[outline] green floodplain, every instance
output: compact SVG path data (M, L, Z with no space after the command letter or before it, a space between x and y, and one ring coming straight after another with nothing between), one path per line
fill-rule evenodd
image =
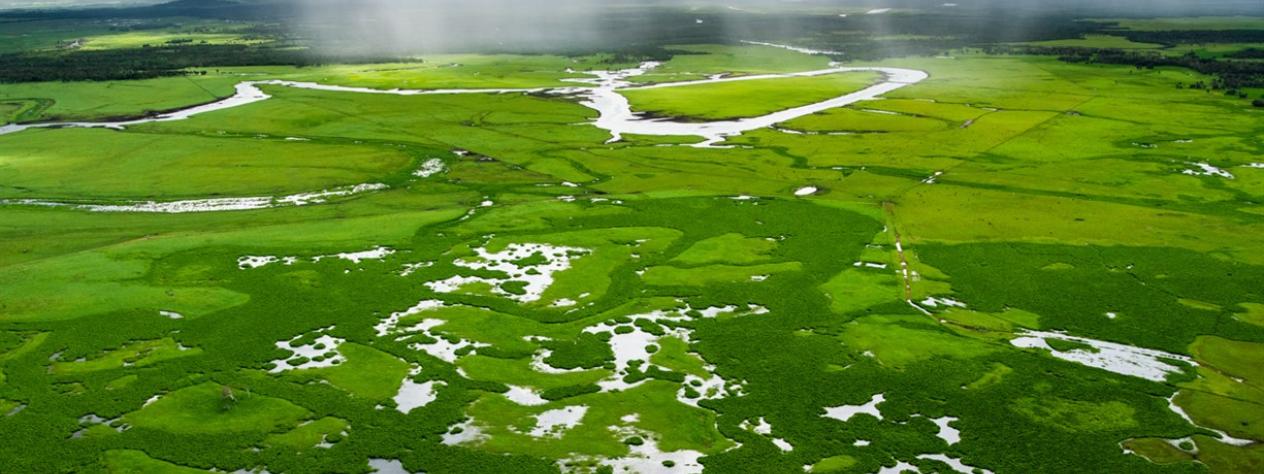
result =
M650 58L661 64L629 80L632 111L692 124L756 117L856 92L884 81L875 71L635 89L637 85L798 73L842 66L924 70L927 79L877 97L735 135L706 148L699 136L626 135L616 142L574 95L527 92L399 96L261 84L269 99L176 120L116 128L33 127L0 138L0 472L495 473L499 472L1248 473L1264 471L1264 110L1252 105L1264 90L1248 83L1226 94L1212 73L1174 65L1152 67L1066 60L1039 48L1231 55L1258 50L1239 35L1225 42L1152 43L1126 33L1264 29L1264 17L1193 17L1123 21L1093 34L990 45L858 60L733 41L666 45L667 58L618 54L431 54L391 63L205 66L175 76L99 81L0 82L0 123L118 120L211 103L233 95L240 81L286 80L375 90L586 88L593 71L631 70ZM155 43L254 48L276 42L245 26L186 26L129 31L59 21L0 26L23 44L4 42L0 50L85 54L148 48ZM261 198L263 205L174 213L163 203L204 203ZM50 52L82 38L82 52Z

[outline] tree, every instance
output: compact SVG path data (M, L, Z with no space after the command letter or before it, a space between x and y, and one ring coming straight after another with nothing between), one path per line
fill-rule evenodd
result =
M1255 107L1264 108L1264 98L1253 100L1252 105Z

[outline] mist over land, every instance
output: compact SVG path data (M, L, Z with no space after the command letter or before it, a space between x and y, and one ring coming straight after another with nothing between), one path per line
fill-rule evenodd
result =
M581 53L616 50L635 51L666 44L690 44L744 40L801 41L843 29L870 36L911 35L954 39L951 47L983 42L1042 40L1091 30L1076 20L1096 17L1244 15L1264 13L1264 2L1249 0L1184 1L1180 0L959 0L953 3L936 0L622 0L613 2L592 0L191 0L160 4L145 0L0 0L0 9L56 9L76 7L65 15L158 17L173 14L250 20L269 19L301 43L321 53L364 55L407 55L441 52L548 52ZM871 48L854 46L857 36L829 39L836 47L849 46L866 52ZM921 48L886 44L887 54L918 53Z
M421 52L499 49L506 51L532 51L536 49L596 49L665 42L686 43L749 37L783 39L811 32L853 25L877 34L933 34L938 25L949 24L958 31L965 24L977 24L993 35L1011 34L1018 40L1037 25L1029 24L1036 16L1124 16L1135 15L1238 14L1264 10L1256 1L1203 1L1199 3L1178 0L1072 1L961 1L955 4L924 0L888 1L677 1L655 0L638 1L542 0L513 1L495 0L455 1L360 0L354 1L313 0L289 5L295 15L296 30L322 46L364 52ZM944 16L930 25L900 12L921 13L927 11Z
M116 33L133 34L167 28L223 32L266 41L216 45L181 37L136 44L164 48L164 56L140 55L124 50L83 51L63 58L28 52L6 58L0 80L137 78L184 74L187 68L276 64L304 66L342 62L363 63L418 60L419 56L440 53L558 54L577 57L601 53L607 63L668 59L688 51L680 45L718 44L735 45L745 41L770 42L844 53L835 59L870 60L906 56L934 56L959 48L1002 48L1095 35L1121 35L1133 41L1171 46L1212 38L1247 43L1264 43L1257 31L1154 33L1120 30L1111 19L1152 16L1226 16L1264 14L1264 3L1245 0L1180 1L1166 0L1093 1L909 0L818 0L622 0L611 2L592 0L416 0L189 0L125 7L95 7L86 1L54 3L61 8L19 9L0 12L0 21L31 22L54 19L83 22ZM98 50L101 41L67 34L44 44L55 49L96 41ZM1154 63L1148 58L1129 57L1111 60L1117 63ZM172 48L172 41L188 41L191 48ZM1196 64L1207 72L1222 65ZM9 1L5 6L26 5L30 2Z
M1168 0L1067 1L1063 2L1035 1L965 0L953 3L928 0L881 1L795 1L773 0L698 1L653 0L609 2L590 0L479 0L467 1L445 0L418 1L398 0L315 0L282 5L281 10L293 15L291 23L296 33L323 47L368 53L403 53L447 51L503 51L592 50L635 47L667 42L680 44L752 38L781 40L801 38L815 32L850 27L880 35L909 34L940 34L939 30L961 31L971 29L998 39L1041 39L1040 29L1049 29L1048 17L1064 18L1184 15L1226 15L1264 12L1264 3L1234 0L1199 2ZM934 19L921 17L933 13Z

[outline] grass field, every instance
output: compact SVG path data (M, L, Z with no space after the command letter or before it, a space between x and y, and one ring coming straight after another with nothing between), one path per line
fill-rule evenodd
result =
M83 37L79 49L87 51L152 47L176 44L213 44L217 45L234 44L245 45L269 43L273 40L265 38L252 38L245 35L229 33L211 33L155 32L132 32Z
M836 73L822 76L742 81L642 90L628 90L625 94L633 104L633 110L657 116L682 118L690 120L722 120L758 116L777 111L826 100L859 90L878 81L880 77L875 73Z
M1136 50L1154 49L1161 48L1162 45L1147 43L1138 43L1121 36L1103 35L1087 35L1082 39L1056 40L1028 43L1033 46L1052 47L1069 47L1115 49Z
M1264 28L1264 18L1245 16L1219 17L1204 16L1200 17L1189 17L1158 18L1146 19L1112 19L1098 20L1105 22L1117 22L1121 28L1138 31L1172 31L1195 30L1211 31L1224 30L1248 30Z
M829 63L828 57L786 54L786 51L775 48L756 46L685 45L672 47L672 50L682 53L675 56L667 63L644 75L633 78L634 82L648 83L661 82L672 82L702 79L713 74L753 75L758 74L789 73L825 69Z
M276 40L250 31L255 24L248 22L233 22L229 23L189 18L181 18L174 21L152 21L153 25L145 28L146 22L127 22L71 19L51 20L29 20L7 21L0 23L0 53L11 53L29 51L67 51L74 50L95 51L111 49L128 49L175 44L263 44ZM135 30L119 27L124 25L143 27Z
M264 86L272 99L182 120L110 130L45 129L0 136L0 199L117 203L305 193L360 183L384 183L387 188L305 206L182 214L105 212L4 201L0 208L0 459L14 472L362 472L393 465L408 472L849 472L889 472L897 466L928 472L1255 472L1261 461L1264 361L1264 173L1263 113L1238 98L1175 86L1208 78L1186 70L1071 64L1047 57L987 55L962 51L943 57L908 57L845 65L924 69L931 78L884 96L730 138L714 148L687 147L691 137L631 137L614 143L573 96L522 93L397 96ZM26 119L128 115L214 100L242 78L300 80L378 88L572 87L585 70L621 67L606 56L461 56L427 57L425 62L350 66L233 68L187 78L99 83L0 85L0 114ZM635 110L694 120L754 116L835 97L874 83L874 74L834 74L627 91ZM693 45L638 81L671 82L710 75L795 72L828 68L828 59L768 47ZM1234 446L1216 432L1253 442Z
M60 45L86 35L107 34L110 30L102 25L86 25L79 21L56 20L26 21L5 22L0 33L0 53L12 53L35 50L48 50L55 49Z
M10 120L25 122L65 120L96 120L120 117L131 117L207 103L233 95L235 84L241 81L241 77L214 74L205 76L194 76L131 81L52 83L0 84L0 104L28 103L27 109L10 116Z
M334 65L309 68L234 68L234 72L263 75L301 81L312 81L321 83L385 89L399 88L404 89L485 88L490 89L552 87L569 85L560 79L587 77L571 71L618 68L621 64L609 62L613 59L607 55L572 57L548 55L433 55L419 57L419 62L408 63L356 65Z
M1218 58L1223 57L1246 50L1253 49L1264 49L1264 43L1209 43L1207 44L1181 44L1165 50L1168 54L1183 55L1192 52L1203 58Z
M334 65L299 68L287 66L236 67L199 70L189 76L130 81L0 84L0 117L6 122L25 122L105 119L139 116L212 102L233 95L235 84L249 80L275 79L382 89L431 89L476 88L490 89L555 87L571 85L562 79L584 77L567 69L577 70L602 69L621 66L607 62L609 58L601 55L572 58L557 56L527 56L439 55L420 58L418 62L357 65Z
M79 199L121 198L170 200L214 196L284 195L363 183L399 180L394 175L407 175L416 153L394 147L285 140L292 137L204 137L157 134L150 135L130 134L123 136L104 130L70 130L66 131L42 131L16 136L0 145L0 170L0 197L15 198L34 196Z
M0 103L0 119L7 123L15 122L24 110L29 107L27 102L21 101L15 101Z

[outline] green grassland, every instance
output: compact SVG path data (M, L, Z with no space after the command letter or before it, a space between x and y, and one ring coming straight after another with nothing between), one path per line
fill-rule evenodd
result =
M110 20L68 19L31 19L5 22L0 33L0 53L83 50L130 49L171 44L197 43L202 44L260 44L276 41L274 38L252 32L256 24L249 22L221 22L189 18L143 21L114 19Z
M27 104L23 102L18 102L10 102L0 103L0 117L7 123L15 121L22 111L27 108Z
M945 120L895 113L888 110L857 108L854 106L845 108L838 108L790 121L783 124L786 129L809 132L877 133L896 132L910 132L942 130L954 125L963 126L964 122L958 124ZM860 107L866 107L871 104L861 104ZM875 103L880 108L883 103Z
M235 84L249 80L275 79L381 89L520 88L555 87L573 85L562 79L586 77L567 69L578 71L619 67L609 56L601 55L579 57L503 55L437 55L418 58L416 62L354 65L331 65L300 68L284 66L235 67L198 70L187 76L130 81L0 84L0 120L6 123L79 120L104 120L113 118L142 116L216 101L233 95Z
M876 82L878 78L876 73L838 73L811 77L740 81L642 90L628 90L625 94L631 102L634 110L652 115L702 121L731 119L758 116L789 108L818 102L854 92Z
M1116 49L1143 52L1157 52L1167 56L1183 56L1191 53L1205 59L1223 58L1250 49L1260 49L1263 45L1259 43L1240 43L1226 42L1204 43L1182 43L1171 45L1135 42L1125 37L1114 35L1090 34L1081 38L1021 43L1030 46L1057 48ZM1172 31L1169 29L1161 29L1153 31Z
M123 198L172 200L185 197L283 195L376 181L397 173L407 175L419 152L383 146L287 141L287 137L261 137L217 138L164 134L119 136L106 130L44 130L17 136L0 146L0 178L5 184L0 187L0 197L13 198L32 196L78 199ZM199 183L189 181L191 171Z
M1166 54L1181 55L1193 53L1203 58L1220 58L1249 49L1264 49L1264 43L1195 43L1191 44L1180 44L1164 50Z
M52 50L61 45L87 35L104 35L110 32L109 28L105 25L99 24L86 24L82 22L70 20L45 20L43 21L16 21L4 23L4 27L0 34L0 53L12 53L36 50Z
M167 474L202 473L207 471L189 468L150 458L143 451L129 450L113 450L105 452L103 464L107 472L114 473L138 473Z
M708 472L873 472L904 462L927 472L949 472L949 464L917 456L940 453L992 472L1253 472L1263 457L1258 446L1225 445L1208 428L1260 442L1264 404L1259 357L1264 346L1264 215L1250 212L1261 200L1262 113L1239 100L1174 86L1206 78L1185 70L1066 64L1049 58L958 53L948 58L897 58L880 65L926 70L931 79L872 100L731 138L723 149L679 147L692 137L636 137L617 143L588 123L594 114L567 97L531 94L389 96L264 87L274 99L178 121L111 130L49 129L0 136L0 197L117 201L284 194L360 182L386 182L390 189L311 206L194 214L96 213L72 209L0 204L0 458L15 472L180 472L185 471L370 472L368 459L398 460L408 472L598 472L600 462L628 458L652 443L664 452L697 453ZM413 64L246 69L204 76L230 89L232 74L383 87L547 87L602 63L599 57L462 56ZM696 118L754 115L842 95L872 82L871 75L843 75L655 89L661 109ZM1160 382L1089 367L1009 343L1023 330L1055 331L1174 354L1194 361ZM821 69L827 59L773 48L693 45L644 80L674 81L723 72L746 74ZM32 85L4 97L56 100L65 116L134 112L157 106L148 93L189 78L104 84ZM523 282L540 276L543 253L516 260L511 268L473 268L482 257L523 243L577 248L532 301ZM275 371L296 357L279 342L315 339L318 333L335 339L338 365ZM867 403L881 393L880 418L862 414L845 421L825 417L827 408ZM407 411L395 397L401 388L418 384L432 389L424 403ZM585 407L573 427L542 426L551 411ZM1182 174L1198 161L1228 170L1236 179ZM379 246L395 252L361 261L330 256ZM422 160L442 159L444 172L424 178L410 176ZM239 267L244 256L293 257L257 268ZM171 106L205 101L187 90L161 98ZM961 435L952 445L937 435L944 416ZM928 305L928 297L953 298L967 308ZM653 110L653 99L633 96L639 110ZM106 101L108 87L137 91ZM1169 408L1169 398L1190 415L1197 427ZM772 426L767 436L749 428L760 419ZM809 184L821 192L799 198L794 191ZM447 289L435 282L475 280ZM1189 437L1189 450L1167 443Z
M573 57L550 55L472 55L450 54L421 56L416 62L358 65L330 65L307 68L271 67L228 68L224 70L243 75L258 75L300 81L311 81L329 84L386 89L418 89L485 88L489 89L550 87L572 85L561 79L588 77L568 70L577 71L623 67L608 55L597 55Z
M1078 39L1044 41L1038 42L1026 43L1034 46L1051 47L1068 47L1091 48L1140 50L1161 48L1162 45L1147 43L1138 43L1121 36L1103 35L1086 35L1085 37Z
M670 48L679 53L666 63L646 74L632 78L632 81L641 83L672 82L703 79L711 75L724 74L738 76L777 73L789 73L824 69L828 67L829 61L827 57L792 54L780 49L760 46L685 45Z
M1158 31L1207 30L1214 31L1221 30L1258 29L1264 26L1264 20L1258 17L1242 16L1222 17L1204 16L1202 17L1185 17L1138 19L1114 19L1098 20L1105 22L1114 22L1124 29L1139 31Z
M142 31L83 37L79 49L87 51L98 50L140 48L144 47L186 43L223 45L230 44L261 44L273 41L267 38L255 38L245 35L230 33L207 33L203 32L187 33L176 31Z
M226 75L207 75L127 81L50 83L0 84L0 103L12 104L35 101L35 108L12 115L10 120L24 122L70 120L96 120L120 117L132 117L208 103L233 95L235 84L241 81L241 77Z

